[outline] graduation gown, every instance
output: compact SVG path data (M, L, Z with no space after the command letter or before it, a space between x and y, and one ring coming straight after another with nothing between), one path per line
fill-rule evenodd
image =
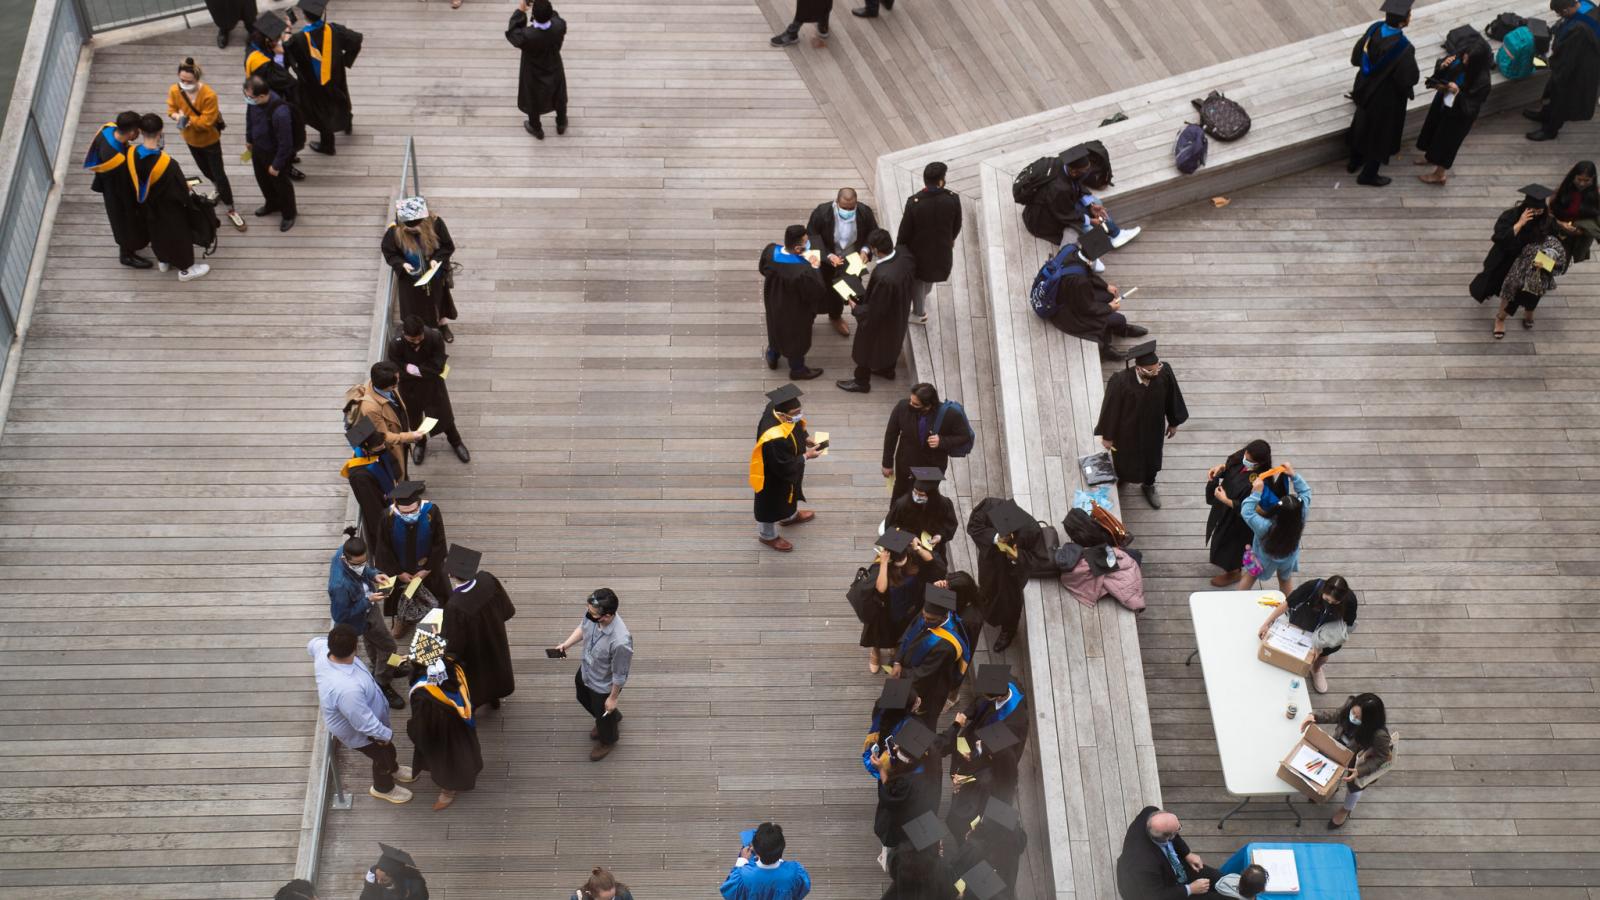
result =
M396 576L403 572L414 573L422 569L430 571L423 584L439 604L445 604L450 598L450 585L444 570L444 562L448 546L441 511L430 501L423 500L417 521L408 522L391 507L382 512L376 531L376 540L373 545L375 565L387 575ZM402 590L391 591L385 602L385 615L392 615Z
M1520 203L1500 213L1492 233L1492 246L1485 258L1480 272L1468 286L1472 297L1480 303L1491 297L1497 297L1510 268L1527 245L1542 240L1546 231L1545 216L1533 218L1519 233L1513 229L1528 203Z
M400 390L407 399L408 428L415 430L426 416L431 416L439 422L433 433L442 434L454 426L453 412L445 379L440 376L447 363L446 345L439 331L431 327L424 327L422 344L414 346L402 336L393 337L387 349L387 359L400 368ZM415 376L406 371L407 365L415 365L422 374Z
M1241 511L1243 500L1251 494L1253 486L1252 474L1243 467L1244 450L1239 450L1225 461L1223 472L1208 481L1205 497L1209 510L1205 534L1209 547L1209 562L1226 572L1238 570L1241 566L1244 550L1253 543L1253 533L1242 517ZM1279 497L1289 494L1289 481L1286 476L1278 475L1267 482ZM1231 507L1216 499L1214 492L1220 485L1233 503Z
M502 585L494 575L480 571L474 580L456 588L440 600L444 604L443 634L451 654L458 659L473 689L474 700L481 704L494 704L515 691L514 675L505 622L514 616L516 611Z
M1459 84L1460 88L1451 107L1445 107L1446 98L1451 96L1448 91L1437 91L1417 141L1416 147L1423 152L1428 162L1447 169L1451 167L1460 148L1491 91L1490 69L1487 63L1467 69L1459 60L1446 70L1436 70L1434 78Z
M1099 418L1094 433L1113 442L1117 450L1112 455L1119 480L1151 484L1162 467L1165 432L1168 426L1178 426L1187 421L1188 413L1181 391L1170 364L1163 363L1160 372L1146 385L1142 385L1135 369L1130 367L1114 374L1108 381Z
M833 0L796 0L796 10L794 22L799 23L822 23L826 22L833 6Z
M158 259L180 269L187 269L194 264L194 246L189 219L190 206L189 191L180 165L164 151L155 154L140 155L134 150L134 161L138 174L136 194L152 248Z
M352 120L352 104L345 71L354 64L362 48L363 34L326 20L310 24L284 37L285 56L296 72L299 88L298 105L308 127L321 132L340 132L350 127ZM328 76L324 84L323 66L328 67Z
M411 686L411 712L405 729L414 749L412 767L414 773L429 772L434 782L442 789L453 791L473 790L484 765L475 720L475 703L482 701L472 696L470 679L464 678L461 667L454 667L453 677L442 685L431 686L424 675Z
M250 43L246 49L245 70L246 77L255 76L262 78L272 92L285 102L298 109L299 95L299 84L293 73L287 67L291 61L289 54L285 52L281 63L255 43Z
M1547 111L1561 121L1587 121L1593 118L1600 93L1600 26L1593 17L1586 24L1581 13L1567 19L1561 20L1552 28L1552 47L1548 62L1549 75L1544 94ZM1590 14L1600 18L1600 10Z
M389 506L391 492L400 475L391 455L382 450L371 456L365 456L357 450L341 469L341 474L347 478L352 494L357 501L363 538L370 547L376 547L384 513Z
M888 866L891 883L879 900L959 900L954 884L958 877L953 871L948 860L930 852L914 852L908 843L898 848L890 855Z
M813 244L823 254L820 270L825 283L832 284L839 270L826 259L831 254L843 257L848 253L863 246L867 236L879 227L874 211L866 203L858 201L855 210L856 233L854 241L849 246L841 246L836 239L836 225L833 205L832 201L818 205L812 212L807 223L808 234Z
M1030 572L1040 557L1041 533L1036 525L1017 535L1017 556L1014 560L993 544L997 531L989 519L990 510L1003 501L991 497L979 502L974 508L967 523L967 533L974 543L978 558L978 580L980 600L986 609L986 622L1014 634L1020 619L1024 588Z
M900 643L897 659L902 667L902 676L912 680L916 694L924 700L920 717L930 728L935 727L946 700L952 698L961 683L971 656L971 645L956 646L927 626L918 614L912 621ZM952 612L936 627L961 642L965 642L965 632L959 619Z
M888 593L873 593L876 602L875 613L864 624L858 646L870 648L896 647L910 628L917 621L925 595L926 586L945 577L945 568L936 558L925 563L918 557L919 569L907 575L903 569L897 571L891 568ZM868 569L867 577L876 580L879 564L875 562Z
M762 481L754 496L754 516L757 522L777 522L791 517L795 514L799 502L804 500L803 479L806 460L804 455L808 435L803 418L795 424L788 437L775 437L759 444L758 450ZM768 403L756 428L756 440L760 441L762 436L779 424L771 403Z
M890 509L885 521L885 530L898 528L916 536L926 533L939 536L941 540L934 551L935 558L948 567L948 548L960 524L953 501L937 493L930 493L925 504L915 504L909 491L892 501Z
M561 53L567 31L567 22L557 14L553 15L548 29L535 28L523 11L519 9L512 13L505 36L509 43L521 51L517 107L531 119L552 111L564 116L567 107L567 85Z
M1061 244L1068 227L1076 228L1082 221L1084 210L1081 205L1084 190L1077 182L1058 172L1036 195L1032 201L1025 206L1022 215L1023 223L1030 234L1056 245Z
M395 881L391 886L383 886L373 881L370 867L359 900L429 900L429 894L425 880L419 873Z
M236 25L243 23L248 30L258 17L257 6L255 0L205 0L206 7L214 23L222 33L230 32Z
M942 473L948 470L950 453L970 450L976 433L969 433L970 424L962 411L950 406L939 426L940 447L932 448L927 445L927 438L933 431L938 409L921 412L912 409L908 399L901 399L892 410L888 418L883 442L881 466L895 471L893 495L898 497L911 490L912 477L909 469L915 467L937 467Z
M1384 23L1374 23L1355 43L1351 56L1351 65L1359 68L1350 95L1356 107L1348 136L1348 142L1352 158L1385 161L1400 150L1405 123L1406 107L1421 76L1415 58L1415 49L1399 29L1384 37Z
M803 259L790 254L777 244L770 244L762 251L757 270L764 276L763 295L768 347L780 355L791 360L804 357L811 349L813 320L827 305L826 294L829 289L823 282L820 272Z
M897 250L893 256L877 265L869 277L864 296L853 311L859 324L852 343L852 359L858 365L874 370L891 370L895 368L903 350L916 286L914 257L903 250Z
M907 840L903 830L905 824L926 812L937 813L940 803L941 788L939 759L936 750L929 754L918 769L891 777L888 782L878 781L878 802L874 818L874 831L882 845L893 848Z
M898 248L909 249L916 262L916 280L935 284L949 279L953 267L953 244L962 228L962 213L959 195L943 187L923 189L909 198L901 219L895 243Z
M1057 292L1058 306L1050 321L1062 332L1090 341L1103 342L1108 339L1115 312L1109 305L1114 298L1106 281L1100 276L1091 272L1083 274L1068 274L1058 282Z
M396 225L391 223L381 240L381 250L386 262L394 271L401 317L417 314L430 329L438 327L441 319L456 319L457 314L449 284L448 270L456 247L443 219L435 216L434 227L438 245L427 261L407 256L401 245ZM434 260L441 264L441 270L425 285L418 287L415 282ZM408 263L418 271L412 272L405 270Z
M102 195L108 220L115 241L122 250L130 253L146 246L149 242L147 223L136 199L134 184L127 167L127 154L132 152L130 146L116 140L114 124L107 123L95 136L86 155L83 168L94 173L90 189Z
M1028 840L1026 833L1020 830L1012 831L984 820L972 832L959 849L952 854L950 869L958 877L981 862L988 862L996 871L1007 887L994 900L1016 900L1015 888L1021 857L1027 848ZM964 832L975 814L962 823Z
M978 779L962 789L962 794L973 788L981 789L986 803L987 796L996 796L1010 803L1015 796L1018 780L1018 771L1030 732L1029 703L1019 684L1012 683L1016 695L1014 703L1004 702L998 707L986 697L980 696L963 711L967 721L965 725L954 728L955 736L966 740L972 748L973 757L969 760L954 752L951 757L951 775L972 775ZM1002 723L1020 742L1000 752L981 751L978 745L978 731L996 723ZM983 804L979 803L976 810L968 817L968 821L980 812Z

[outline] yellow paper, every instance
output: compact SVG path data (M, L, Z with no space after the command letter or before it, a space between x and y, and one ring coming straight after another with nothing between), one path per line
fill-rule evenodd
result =
M959 878L954 885L959 894L964 895L966 887L965 881Z
M1542 58L1535 56L1533 59L1533 66L1536 68L1544 68L1549 64Z
M956 749L964 756L971 756L972 749L966 738L962 737L958 737L956 741Z
M1553 271L1556 260L1541 251L1536 253L1533 262L1539 268L1547 272Z
M450 371L450 366L446 362L440 373L441 380L447 379L448 375Z
M438 260L434 260L430 266L415 282L415 286L423 286L427 285L441 268L441 264Z
M812 436L816 444L820 445L828 443L830 438L829 432L814 432ZM827 455L829 448L825 446L818 451L818 457Z
M241 162L249 162L252 160L253 152L251 148L247 147L245 151L241 154L240 159Z
M387 590L391 588L395 581L395 577L384 575L378 578L376 583L379 590Z
M840 280L833 285L834 291L847 301L852 300L856 298L856 294L847 282Z
M391 667L397 667L401 665L405 662L405 658L397 654L391 654L387 661L387 665Z
M932 535L924 530L920 535L919 538L924 547L931 549L933 546L933 542Z
M436 418L430 416L426 416L419 425L417 430L424 434L429 434L438 423Z
M803 253L802 256L807 262L815 268L820 266L821 254L820 250L810 250Z
M953 780L954 784L959 785L965 785L973 782L976 780L975 776L959 776Z
M422 579L418 578L413 578L407 585L404 592L406 598L413 598L420 587L422 583Z
M890 477L886 477L885 481L886 487L886 493L892 494L893 492L894 480L892 476Z
M847 274L856 275L866 271L867 267L858 250L845 257L846 270Z

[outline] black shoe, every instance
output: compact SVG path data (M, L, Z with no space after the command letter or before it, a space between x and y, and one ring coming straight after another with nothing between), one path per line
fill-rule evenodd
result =
M293 228L296 221L296 217L285 217L281 220L279 228L280 232L286 232Z
M440 333L446 343L453 343L454 339L453 333L448 324L442 323L439 326Z
M539 140L545 140L545 134L540 123L530 120L524 122L525 130Z
M879 13L866 7L859 7L851 10L853 16L864 18L877 18Z
M462 444L453 445L453 450L462 463L470 463L471 457L469 450Z
M896 380L896 371L892 368L888 369L876 369L872 370L872 374L887 380Z
M353 120L352 123L347 125L342 132L347 136L353 135Z
M1141 326L1131 324L1127 324L1123 328L1121 333L1123 337L1130 338L1142 337L1149 334L1149 330Z
M1382 187L1389 185L1392 181L1391 177L1379 175L1370 179L1364 178L1357 179L1358 184L1369 186Z
M1536 142L1550 141L1556 139L1557 135L1548 133L1542 129L1538 129L1525 135L1528 140Z
M1525 109L1521 111L1523 117L1532 121L1538 122L1542 122L1543 116L1543 110L1539 108Z
M1128 359L1128 354L1108 345L1100 347L1100 358L1104 361L1122 361Z
M777 370L779 366L779 356L763 354L769 370Z
M558 135L563 135L566 133L568 126L568 119L564 118L558 118L556 122L556 130Z
M495 698L488 701L489 708L497 710L501 708L501 698Z
M818 29L816 36L819 40L826 41L830 36L830 32Z
M1011 631L1002 630L997 636L992 646L992 651L996 653L1004 652L1010 646L1014 639L1015 633Z
M820 377L823 373L823 369L819 368L809 368L801 371L791 371L790 375L792 380L811 380Z
M1142 490L1145 497L1150 506L1155 509L1161 509L1162 505L1155 485L1154 483L1142 485Z
M1354 174L1361 168L1361 163L1356 161L1347 161L1346 171L1350 174Z
M122 252L119 257L119 261L122 265L138 269L147 269L152 268L154 264L149 260L135 253L127 252Z
M254 211L253 215L257 217L262 217L277 211L277 209L267 205L263 205Z
M842 390L854 393L869 393L870 389L869 385L863 384L852 379L836 381L836 386Z
M770 43L773 47L785 47L797 43L799 39L797 34L791 34L786 31L771 38Z
M380 682L380 689L386 698L390 708L396 710L403 709L405 705L403 698L386 682Z
M298 181L302 181L306 179L306 174L295 166L291 165L288 171L288 175L291 180Z
M411 453L412 463L419 466L423 464L426 457L427 443L426 438L413 444Z
M325 147L321 142L309 142L308 147L314 152L325 155L336 155L336 148L332 146Z
M894 6L894 0L881 0L880 6L885 10L892 10Z
M219 29L216 39L216 44L219 49L225 49L228 45L229 39L229 35L228 31Z

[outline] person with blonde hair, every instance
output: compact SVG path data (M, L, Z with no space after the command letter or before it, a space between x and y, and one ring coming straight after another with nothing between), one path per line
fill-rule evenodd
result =
M571 900L633 900L633 896L627 886L616 879L612 872L601 866L595 866L585 884L572 894Z
M396 273L401 320L415 314L426 327L437 328L447 343L453 342L454 336L445 320L458 318L452 295L451 259L456 248L443 219L431 213L424 197L405 197L397 202L395 220L385 233L381 243L382 255ZM436 263L439 269L430 273Z
M168 117L175 122L201 174L211 181L216 191L216 199L225 207L227 220L240 232L247 230L246 222L236 210L231 184L225 171L220 134L226 127L215 91L202 81L203 69L191 56L177 66L177 81L169 89L166 106Z

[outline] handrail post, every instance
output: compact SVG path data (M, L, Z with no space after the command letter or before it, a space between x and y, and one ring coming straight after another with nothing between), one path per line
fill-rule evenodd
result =
M352 808L353 796L344 790L336 756L337 744L331 733L328 738L328 750L325 757L331 785L330 808L337 810L347 810Z

